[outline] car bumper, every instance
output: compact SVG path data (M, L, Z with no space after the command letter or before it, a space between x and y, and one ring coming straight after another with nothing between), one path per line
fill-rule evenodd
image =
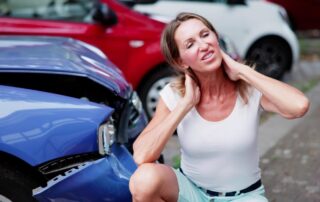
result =
M116 144L112 146L112 153L105 157L92 162L87 162L64 173L64 175L60 175L49 181L48 182L46 187L39 187L33 190L34 197L39 201L121 201L123 202L132 200L129 188L129 179L137 167L133 160L131 155L124 146L121 146Z

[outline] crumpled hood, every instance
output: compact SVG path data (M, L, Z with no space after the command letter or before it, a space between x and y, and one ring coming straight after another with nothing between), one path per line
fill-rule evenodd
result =
M125 79L121 71L113 64L106 57L101 51L93 46L80 41L69 38L57 37L40 37L18 36L0 36L0 71L31 72L36 72L56 74L66 74L87 77L108 88L116 94L126 99L128 98L131 90L131 87Z

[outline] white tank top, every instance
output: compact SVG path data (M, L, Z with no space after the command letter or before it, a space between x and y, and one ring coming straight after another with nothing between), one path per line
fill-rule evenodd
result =
M203 188L215 191L222 192L236 191L246 188L260 179L259 156L257 146L257 135L260 113L260 99L262 94L256 89L251 88L251 92L249 92L249 100L248 104L244 104L239 94L238 94L235 106L231 114L223 120L214 122L203 119L194 106L178 125L177 132L181 147L181 167L186 176L190 179L197 185ZM178 93L173 90L169 83L159 94L170 111L174 109L181 98Z

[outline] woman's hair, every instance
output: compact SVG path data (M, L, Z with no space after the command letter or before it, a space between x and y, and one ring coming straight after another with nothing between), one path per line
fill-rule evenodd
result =
M175 69L178 74L177 79L172 83L172 87L178 91L182 96L185 94L185 73L189 74L194 81L195 81L198 86L200 86L200 83L197 77L190 67L186 72L182 70L178 62L180 57L179 50L176 42L174 36L177 29L181 24L181 23L191 19L196 19L200 21L208 28L219 38L219 36L217 32L213 26L208 20L203 17L199 15L194 13L183 12L179 14L178 13L177 17L168 24L167 25L162 33L161 40L161 49L164 56L168 64ZM248 101L248 94L247 90L248 86L244 81L240 80L236 82L240 94L244 102L247 103Z

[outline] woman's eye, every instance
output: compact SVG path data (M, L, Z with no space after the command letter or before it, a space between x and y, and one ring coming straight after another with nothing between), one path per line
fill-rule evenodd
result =
M192 47L193 43L188 43L186 47L188 49Z
M202 34L202 37L206 37L210 34L207 32L206 32Z

